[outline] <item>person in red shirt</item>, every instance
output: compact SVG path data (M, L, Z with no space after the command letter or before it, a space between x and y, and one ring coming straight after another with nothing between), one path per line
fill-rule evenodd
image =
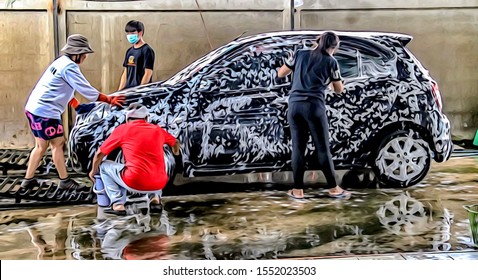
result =
M110 199L111 203L111 209L106 209L105 212L122 215L126 214L125 208L126 196L127 191L138 193L148 193L151 200L151 209L159 209L162 190L165 186L168 180L165 166L163 146L166 144L172 147L173 154L179 155L180 149L180 144L178 140L162 128L156 125L147 122L148 111L146 107L138 103L133 103L128 107L126 117L127 123L118 126L100 147L93 159L93 166L89 176L92 181L95 182L94 175L100 173L106 193ZM106 159L103 163L103 158L117 148L121 148L124 156L125 164L118 163Z

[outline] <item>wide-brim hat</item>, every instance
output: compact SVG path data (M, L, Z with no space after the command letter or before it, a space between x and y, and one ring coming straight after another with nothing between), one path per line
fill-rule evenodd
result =
M80 54L92 53L94 52L91 47L86 37L80 34L73 34L73 35L68 36L66 45L61 49L61 51L67 54L73 55Z
M148 117L148 109L144 106L138 103L132 103L128 108L126 112L126 118L127 120L131 118L138 119L144 119Z

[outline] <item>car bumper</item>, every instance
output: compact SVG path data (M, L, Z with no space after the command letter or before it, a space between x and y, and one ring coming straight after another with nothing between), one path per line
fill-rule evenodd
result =
M449 159L453 150L453 145L451 137L451 126L449 121L445 114L435 109L430 115L430 125L429 129L432 133L433 148L434 156L434 160L438 162L443 162Z

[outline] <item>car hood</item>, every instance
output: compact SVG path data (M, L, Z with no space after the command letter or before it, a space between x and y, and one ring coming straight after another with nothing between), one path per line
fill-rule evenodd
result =
M85 171L90 168L91 160L99 147L115 128L126 122L126 109L130 104L138 102L146 106L149 111L148 122L156 124L168 130L172 135L177 136L181 130L181 125L184 125L186 116L187 99L183 98L183 89L179 86L163 86L163 83L156 83L120 91L112 95L118 95L122 94L127 98L124 107L119 107L100 102L95 102L96 106L89 113L77 115L74 126L71 131L69 138L69 150L74 169L78 171Z

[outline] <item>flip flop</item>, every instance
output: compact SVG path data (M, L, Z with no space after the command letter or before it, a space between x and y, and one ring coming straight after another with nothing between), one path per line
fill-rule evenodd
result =
M150 212L153 213L161 213L163 208L162 204L161 203L159 204L154 204L150 203Z
M293 194L293 192L290 192L289 194L289 190L286 194L290 197L294 199L300 200L304 200L305 199L305 195L304 197L298 197Z
M338 194L334 194L328 193L328 196L332 198L342 199L343 198L350 198L351 194L350 192L343 190L342 191L342 192Z
M119 216L126 216L126 210L113 210L112 208L111 208L104 209L103 213L111 214Z

